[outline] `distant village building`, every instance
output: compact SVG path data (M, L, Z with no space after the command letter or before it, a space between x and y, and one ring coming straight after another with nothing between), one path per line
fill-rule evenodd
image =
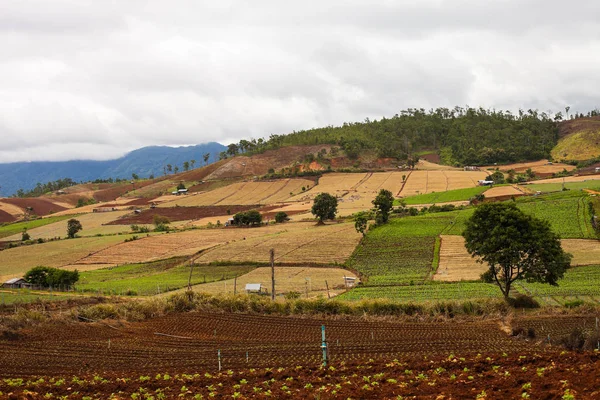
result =
M253 293L256 294L266 293L266 288L262 288L262 284L258 283L249 283L245 285L245 291L249 294Z
M188 189L180 189L176 192L178 192L178 195L182 194L186 195L188 193Z
M595 167L595 173L600 173L600 167Z
M479 180L478 183L479 186L490 186L494 184L494 181L484 180Z
M476 166L464 166L464 170L467 171L476 171L480 169Z

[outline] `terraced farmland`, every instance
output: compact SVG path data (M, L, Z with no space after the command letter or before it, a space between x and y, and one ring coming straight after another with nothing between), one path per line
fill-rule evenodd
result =
M302 193L302 187L309 188L315 184L312 180L304 179L281 179L283 180L265 181L255 181L235 183L230 185L205 192L201 192L184 196L180 196L175 200L161 204L159 207L192 206L235 205L273 204L287 200L291 197L291 193Z
M457 189L476 187L478 184L478 180L484 179L488 174L482 171L423 171L415 170L410 173L402 190L398 195L404 197L435 192L442 192Z
M207 250L193 260L198 263L225 262L233 263L264 262L269 262L269 252L271 248L275 249L275 263L315 263L319 264L336 263L342 263L351 255L361 236L351 223L330 224L316 227L314 223L308 223L291 223L280 226L276 229L264 230L263 234L251 237L245 234L245 240L239 240ZM240 229L242 233L254 230Z

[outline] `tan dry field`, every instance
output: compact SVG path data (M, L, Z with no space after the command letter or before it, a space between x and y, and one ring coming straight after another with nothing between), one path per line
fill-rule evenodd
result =
M524 192L520 190L515 186L497 186L499 187L494 187L487 190L483 193L486 198L491 198L509 196L519 196L524 194Z
M508 171L514 169L518 173L522 173L531 168L533 172L537 173L548 174L554 173L561 172L565 169L569 171L576 169L576 166L560 163L553 163L550 165L548 164L549 160L544 159L538 161L497 166L487 166L480 168L485 170L490 169L494 169L498 168L502 171Z
M99 234L103 235L124 232L129 232L129 226L107 225L103 225L129 213L126 211L117 211L113 212L90 213L79 216L75 219L79 220L83 228L78 234L80 236L91 236ZM29 234L33 240L40 238L46 239L58 237L62 238L66 237L67 225L67 221L65 220L28 230ZM21 233L9 237L3 240L21 240Z
M418 161L417 166L416 164L415 169L420 170L427 170L448 171L463 171L461 170L463 169L450 166L443 165L427 161L422 159Z
M88 205L76 208L73 208L54 213L53 216L71 215L78 214L82 214L93 213L94 209L105 207L104 204L114 205L110 208L115 208L117 212L130 209L135 208L135 206L125 205L133 199L129 198L127 199L123 198L116 200L104 203L100 202L96 204Z
M468 253L464 245L464 238L461 236L441 235L440 262L437 272L433 277L434 280L447 281L478 280L481 274L486 271L486 265L477 262ZM561 243L564 250L573 255L571 265L578 266L600 264L600 243L598 240L582 239L562 239Z
M352 223L335 223L316 227L314 222L296 222L280 225L279 231L253 237L248 237L244 240L232 241L225 245L212 248L204 252L193 260L197 263L207 263L219 261L234 262L268 262L270 249L275 249L275 262L296 264L301 263L314 263L323 264L344 262L353 252L361 237L356 231Z
M354 274L349 271L339 268L315 267L275 267L276 294L280 295L291 292L299 292L304 298L308 292L308 297L327 296L327 285L329 285L329 293L332 297L345 291L344 282L344 276L357 278ZM270 292L271 290L271 267L260 267L244 275L238 277L236 283L237 293L245 293L245 284L254 283L259 283ZM234 294L234 279L217 282L198 285L193 286L194 291L216 295L221 294ZM196 271L196 273L201 274L201 267Z
M488 174L483 171L422 171L416 170L407 175L407 182L400 193L395 195L404 197L421 194L473 187L478 186L478 181L484 179Z
M230 205L244 205L267 204L278 203L290 198L290 193L300 193L302 187L310 187L314 186L314 182L306 179L284 179L273 181L252 181L235 183L231 185L206 192L201 192L189 194L185 196L179 196L173 201L162 203L158 207L191 206Z
M11 215L16 218L20 218L24 213L23 209L15 205L7 203L2 202L0 198L0 210L1 210Z
M4 250L0 252L0 281L22 275L31 268L39 265L43 265L53 267L63 267L77 263L77 261L93 253L122 242L132 235L114 235L116 236L94 237L55 241L27 246L22 246L15 248Z

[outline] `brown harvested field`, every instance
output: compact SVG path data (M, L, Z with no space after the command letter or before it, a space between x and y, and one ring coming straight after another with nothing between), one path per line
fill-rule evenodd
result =
M518 173L524 173L527 169L531 168L533 172L541 174L551 174L561 172L565 169L569 171L576 169L576 166L560 163L555 163L549 164L549 160L545 159L537 161L511 164L507 165L493 166L489 166L481 167L482 170L486 170L499 168L500 170L505 172L514 169Z
M441 241L439 264L436 274L433 276L433 280L446 281L478 280L481 274L485 272L487 268L484 264L477 263L475 259L470 256L465 247L465 241L462 236L440 235Z
M39 216L43 216L59 212L65 210L66 208L56 204L50 200L42 198L5 198L1 200L4 203L13 205L23 209L30 207L33 209L32 213Z
M41 264L52 267L61 267L76 263L79 260L102 249L107 248L123 241L132 235L116 236L92 237L55 241L27 246L22 246L0 251L0 281L4 282L4 280L17 276L22 276L25 272L31 268Z
M21 218L24 214L25 210L13 204L3 202L4 199L0 198L0 210L7 213L11 215L16 219L17 219Z
M515 197L525 195L525 193L515 186L497 186L485 191L484 194L486 198L508 197L515 196Z
M461 236L441 235L440 262L437 272L433 278L434 280L447 281L478 280L481 274L486 271L486 265L477 262L468 253L464 245L464 238ZM561 243L564 250L574 256L570 265L577 266L600 264L600 243L598 240L582 239L562 239Z
M292 202L302 202L311 201L319 194L325 192L337 197L341 197L347 195L347 194L369 178L369 174L365 173L328 173L319 178L319 183L315 186L311 185L312 189L298 194L286 200Z
M354 274L347 270L339 268L317 267L304 267L284 266L275 268L276 292L278 296L289 292L296 292L301 293L304 298L307 292L309 297L322 296L327 297L327 285L329 285L329 293L332 297L345 291L344 277L357 277ZM259 267L248 273L237 278L237 293L244 293L245 285L251 283L259 283L270 292L271 284L271 267ZM216 295L223 294L234 294L234 279L228 280L197 285L193 287L194 291ZM201 266L196 273L201 274Z
M278 203L290 198L290 193L298 193L302 192L301 187L305 188L314 186L314 181L306 179L281 179L272 181L252 181L236 183L231 185L206 192L194 193L183 196L177 196L175 200L160 204L159 207L190 206L236 205L245 205L268 204Z
M405 197L414 195L435 192L439 192L478 186L478 180L484 179L488 174L482 171L422 171L416 170L407 175L407 180L401 192L395 195Z
M121 226L110 226L109 223L115 219L125 215L127 211L117 211L113 212L91 213L76 216L82 225L83 229L78 232L78 236L93 236L99 234L104 235L130 231L129 226L125 227ZM29 234L33 240L40 238L47 239L58 237L65 238L67 229L67 220L61 221L28 230ZM6 240L21 240L21 232L5 239Z
M234 262L268 262L270 249L275 248L275 261L279 263L311 263L326 264L335 262L340 263L345 262L354 250L362 235L356 232L352 223L336 223L319 226L312 222L296 222L279 225L279 231L235 241L223 246L219 246L209 249L195 258L196 263L207 263L219 261Z
M415 167L416 170L426 170L449 171L462 171L462 168L458 168L450 166L438 164L438 163L431 162L423 159L420 159L416 166Z
M260 208L260 206L247 205L249 206L214 206L192 207L176 207L148 209L143 210L138 214L127 213L123 214L123 218L114 219L108 224L115 225L148 224L152 224L155 215L167 217L171 221L183 221L211 217L227 215L227 211L230 211L230 216L243 211Z

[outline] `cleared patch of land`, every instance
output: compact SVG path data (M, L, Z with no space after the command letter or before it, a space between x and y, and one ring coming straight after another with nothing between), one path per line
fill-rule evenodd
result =
M192 207L164 207L152 209L146 209L137 214L128 213L125 218L120 218L123 214L113 219L109 224L116 225L145 224L152 224L155 215L166 217L171 221L179 221L194 220L202 218L222 216L232 216L239 212L249 210L254 208L258 208L261 206L214 206ZM227 218L221 220L224 222Z
M502 171L506 171L513 170L518 173L523 173L530 169L535 173L544 174L551 174L561 172L564 170L571 171L577 168L572 165L561 163L551 163L546 159L542 160L529 162L509 164L508 165L492 166L480 167L484 170L494 169L498 168Z
M4 198L1 203L9 204L20 208L23 210L30 209L29 213L33 215L44 216L55 213L60 211L65 210L65 208L53 202L52 200L43 198Z
M557 192L562 190L564 185L565 189L574 190L593 189L600 190L600 175L597 180L588 176L586 180L577 182L564 180L566 181L563 184L562 180L551 183L535 183L519 186L523 189L531 193L541 192L543 193L552 192ZM546 182L544 181L535 181L538 182Z
M461 236L445 235L441 235L441 242L439 266L436 273L433 277L434 280L447 281L478 280L481 274L487 270L487 266L476 261L467 251L465 247L465 239Z
M511 185L512 186L496 186L485 191L483 195L487 198L500 198L498 197L507 198L513 196L520 196L524 195L524 192L520 190L516 187Z
M561 139L551 152L553 158L559 160L585 160L597 157L600 153L600 147L598 144L600 141L600 118L596 117L589 118L578 118L559 123Z
M198 263L208 263L221 261L238 263L251 262L268 262L270 248L275 249L275 261L282 263L315 263L324 264L337 262L342 263L349 257L359 241L361 236L355 229L353 223L336 223L318 226L311 222L301 223L287 223L269 230L262 234L251 237L244 235L245 239L232 242L226 245L212 248L204 252L194 260ZM237 229L236 230L251 232L255 229Z
M21 233L25 230L33 230L39 227L55 223L59 221L65 221L69 216L52 216L50 217L37 219L29 221L18 222L5 225L0 227L0 238L4 238L16 235L17 239L14 240L21 240ZM66 231L66 221L65 223L65 233Z
M404 197L435 192L442 192L457 189L476 187L479 180L485 179L488 174L482 171L423 171L415 170L408 175L407 180L402 190L398 195Z
M327 296L327 285L329 285L329 294L333 296L345 291L344 277L357 277L349 271L339 268L315 267L286 267L275 267L276 294L279 295L291 292L296 292L304 297L308 294L309 298L318 295ZM244 293L245 285L251 283L260 283L270 294L271 288L271 267L259 267L246 274L237 277L236 282L237 293ZM212 294L234 294L234 279L198 285L194 287L195 291ZM201 269L197 273L199 274L203 273Z

